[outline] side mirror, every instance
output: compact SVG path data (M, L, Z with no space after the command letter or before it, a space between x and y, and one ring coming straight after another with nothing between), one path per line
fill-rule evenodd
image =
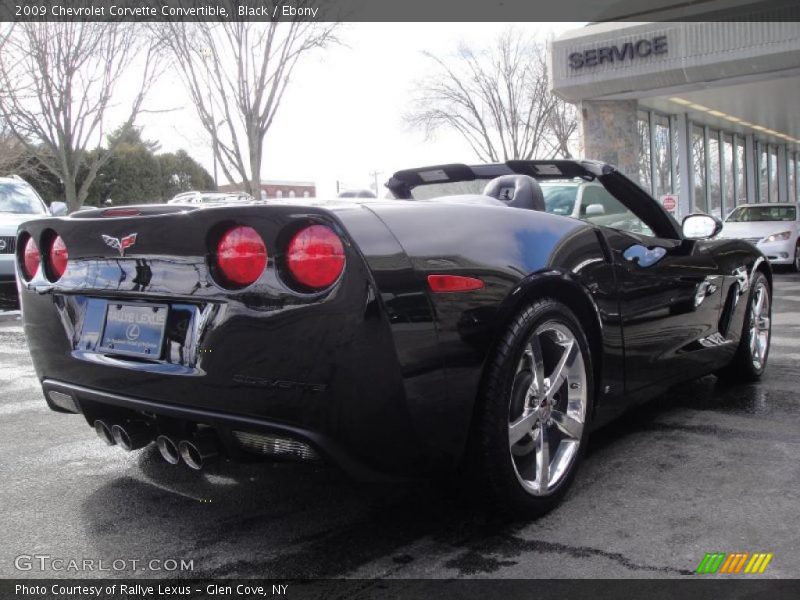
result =
M721 220L711 215L703 214L691 214L684 218L682 224L682 231L685 238L694 240L709 239L715 237L723 229L723 224Z
M596 204L590 204L586 206L585 215L586 217L590 217L599 216L605 215L605 209L603 205L595 203Z
M55 201L50 204L50 212L52 216L59 216L66 215L68 211L67 210L67 205L65 202Z

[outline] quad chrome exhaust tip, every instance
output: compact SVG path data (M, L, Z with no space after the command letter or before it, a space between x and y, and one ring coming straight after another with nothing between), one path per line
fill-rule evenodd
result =
M183 440L179 442L178 449L181 457L188 467L197 470L203 469L204 465L213 460L219 456L219 445L216 437L212 434L201 434L190 440Z
M111 427L111 432L115 443L125 450L130 452L144 447L152 441L152 435L149 428L144 422L138 421L132 421L124 425L116 424Z
M177 443L170 437L165 435L159 435L156 439L157 447L163 459L169 464L176 465L181 461L181 453L179 449L179 444Z

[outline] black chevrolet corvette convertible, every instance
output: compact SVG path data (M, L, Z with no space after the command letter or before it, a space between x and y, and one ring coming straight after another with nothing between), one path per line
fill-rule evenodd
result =
M713 372L725 378L755 380L764 372L769 352L772 276L768 262L754 246L739 240L712 240L721 224L711 216L691 214L680 227L647 193L609 165L588 161L513 161L477 166L454 164L399 171L387 183L390 199L274 201L229 205L147 205L80 211L68 217L35 220L20 226L17 248L18 277L25 330L48 406L58 412L81 413L105 443L133 451L155 442L166 461L199 469L216 456L237 460L267 458L332 463L361 478L403 478L465 472L503 509L522 516L539 515L559 502L573 478L591 430L678 382ZM584 189L578 218L564 205L580 185Z

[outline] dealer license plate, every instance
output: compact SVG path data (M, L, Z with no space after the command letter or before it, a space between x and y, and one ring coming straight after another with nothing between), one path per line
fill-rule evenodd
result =
M155 359L160 358L168 310L168 305L108 303L105 324L99 350L111 353Z

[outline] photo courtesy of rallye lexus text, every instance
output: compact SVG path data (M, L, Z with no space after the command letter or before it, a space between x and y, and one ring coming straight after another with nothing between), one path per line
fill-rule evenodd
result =
M80 413L105 443L133 451L155 442L166 461L199 469L210 460L286 459L337 466L361 479L444 477L455 471L508 515L538 516L559 503L575 474L591 430L680 381L711 373L730 379L756 380L767 366L773 277L766 258L751 244L735 239L714 240L722 224L708 215L690 215L681 226L647 193L609 165L590 161L513 161L486 165L454 164L398 171L387 183L391 199L318 201L297 199L230 205L145 205L79 211L67 217L34 220L19 226L17 264L24 328L48 405L57 412ZM581 218L548 213L541 183L550 180L588 181L606 189L604 205L588 206Z

